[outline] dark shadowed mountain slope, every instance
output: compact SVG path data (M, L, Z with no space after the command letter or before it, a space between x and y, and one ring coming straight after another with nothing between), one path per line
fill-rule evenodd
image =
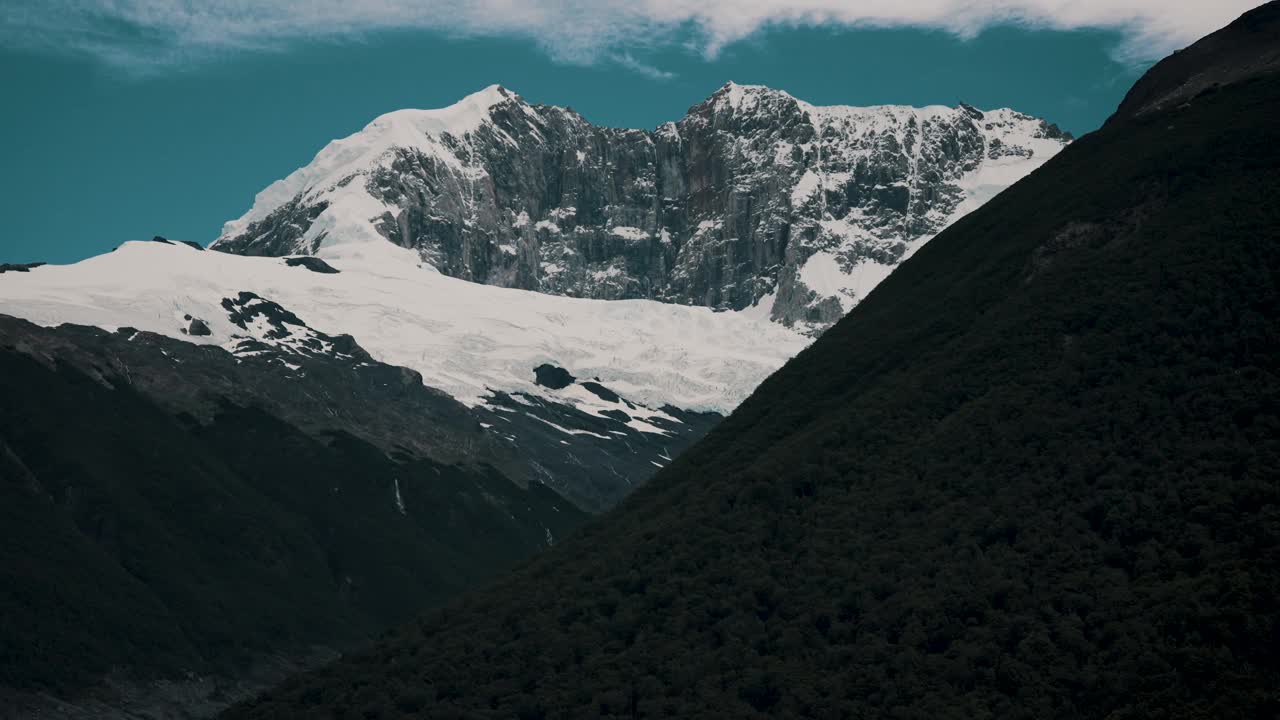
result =
M1121 118L1128 118L1185 103L1203 93L1208 93L1243 79L1280 70L1280 5L1269 3L1247 13L1234 23L1161 61L1140 79L1127 94L1111 121Z
M125 379L171 409L204 418L219 398L269 404L280 418L306 431L345 431L387 452L405 451L446 463L477 462L492 465L518 485L539 482L591 513L609 508L707 430L808 342L805 338L762 317L647 301L599 302L500 288L449 278L401 257L346 259L332 265L318 258L267 258L198 251L177 242L128 242L111 252L76 263L0 275L0 312L53 328L64 324L140 330L141 344L115 334L66 336L63 343L107 356L107 365L135 368ZM555 389L538 381L537 367L557 366L578 379ZM175 349L159 341L165 339L184 341Z
M1280 200L1280 76L1240 81L1186 104L1121 120L1071 145L1050 163L932 241L809 349L770 378L732 416L614 511L498 584L402 629L369 652L294 679L267 696L229 711L232 718L894 717L901 718L1173 718L1276 717L1280 709L1280 329Z
M521 487L479 462L447 462L407 450L392 454L349 432L319 430L327 413L366 417L365 426L378 431L368 405L380 406L384 423L412 423L441 442L463 443L466 424L449 420L464 409L402 369L365 361L358 367L324 354L289 356L306 371L290 378L271 368L280 360L266 352L238 359L221 348L196 346L149 333L68 326L50 329L0 315L0 689L0 717L60 717L78 708L87 717L211 711L269 680L253 667L293 668L365 643L382 630L489 578L569 532L586 515L538 482ZM71 700L57 714L40 693ZM349 342L344 352L365 356Z

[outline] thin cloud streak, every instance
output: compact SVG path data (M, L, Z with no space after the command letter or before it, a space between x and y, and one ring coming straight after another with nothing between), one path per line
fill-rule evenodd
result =
M669 80L677 77L676 73L663 70L657 67L643 62L634 57L629 53L625 52L612 58L618 65L654 80Z
M578 64L611 61L660 81L672 74L638 60L634 53L695 38L693 47L712 59L727 45L770 29L788 27L888 28L914 27L940 29L968 38L993 25L1010 24L1057 30L1103 28L1121 31L1126 39L1116 50L1118 59L1134 62L1150 61L1186 45L1261 3L1257 0L1214 0L1210 2L1172 2L1161 0L771 0L9 0L0 11L0 42L10 47L92 57L109 65L145 72L214 59L231 54L280 50L299 40L354 40L387 30L426 30L467 37L514 37L533 41L557 61Z

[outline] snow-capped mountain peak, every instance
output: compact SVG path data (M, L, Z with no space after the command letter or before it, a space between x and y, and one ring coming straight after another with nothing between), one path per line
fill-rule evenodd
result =
M784 91L774 89L761 85L747 85L730 81L717 90L707 101L719 109L729 108L735 111L750 111L759 107L762 101L787 101L798 102L794 97Z
M423 143L424 138L440 141L447 135L460 139L468 134L476 131L484 124L492 121L491 111L496 106L508 103L523 103L523 99L498 85L492 85L482 90L467 96L453 105L438 109L406 109L389 112L376 118L350 139L360 138L383 148L398 147L416 147Z
M763 379L844 313L935 233L1052 156L1067 140L1054 126L1010 110L983 112L970 107L818 107L768 87L728 84L673 123L652 132L601 127L564 108L530 104L506 89L493 85L444 109L393 111L321 149L312 162L262 191L246 216L227 224L212 253L165 243L133 243L70 267L44 267L0 282L2 310L48 326L66 322L163 334L292 377L318 362L361 369L375 363L417 371L413 381L443 391L502 445L539 453L525 471L549 481L585 467L582 452L599 452L605 465L632 469L574 496L588 504L616 500L623 486L667 461L665 443L692 440L714 421L698 411L727 413Z
M463 169L466 163L456 152L465 137L492 120L491 111L495 106L513 103L527 106L519 96L499 85L490 85L445 108L423 110L406 108L378 116L357 133L330 142L306 165L258 193L252 208L242 217L225 223L215 247L228 238L239 236L281 208L292 203L337 204L333 211L317 213L319 222L310 229L308 240L328 238L334 245L384 240L369 223L369 219L385 211L385 207L370 202L359 181L349 189L355 179L392 160L398 151L411 150L430 154L457 170ZM300 241L298 249L303 249L307 243Z
M553 106L531 105L504 87L491 86L443 110L400 110L379 117L360 132L325 146L312 163L262 191L246 216L227 224L213 248L247 255L391 255L396 247L411 249L421 263L460 279L562 295L607 299L640 298L737 310L757 307L781 323L819 332L844 314L898 263L950 223L1050 158L1070 137L1044 121L1006 109L983 112L968 106L816 106L773 88L729 82L679 120L651 132L594 126L578 114Z

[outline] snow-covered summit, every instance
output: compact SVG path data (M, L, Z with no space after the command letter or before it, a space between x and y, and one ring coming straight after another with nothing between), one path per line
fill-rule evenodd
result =
M871 135L913 120L919 123L966 116L975 120L982 120L988 116L996 116L1005 120L1016 118L1025 122L1024 132L1029 136L1034 135L1045 125L1042 120L1005 108L982 111L962 103L957 106L938 105L916 106L893 104L859 106L839 104L817 105L798 98L783 90L755 84L742 84L730 81L719 88L702 103L691 109L694 114L700 107L707 107L720 111L774 114L796 108L823 125L839 123L854 133L849 137L857 137Z
M509 102L524 102L517 95L498 85L491 85L445 108L423 110L406 108L378 116L357 133L330 142L307 164L258 193L252 208L242 217L225 223L215 246L226 239L239 235L286 204L311 201L339 204L334 211L320 214L326 216L314 228L310 237L329 235L335 245L356 241L381 240L381 236L372 231L362 213L376 209L366 202L359 182L350 192L346 189L354 180L393 158L396 149L411 148L430 153L460 170L464 163L454 155L447 140L458 141L491 119L490 112L494 106ZM353 214L359 218L349 222L346 217Z
M762 85L746 85L730 81L718 89L708 98L707 102L713 104L719 108L737 111L748 111L759 107L762 101L780 100L798 102L795 98L785 91L773 89Z

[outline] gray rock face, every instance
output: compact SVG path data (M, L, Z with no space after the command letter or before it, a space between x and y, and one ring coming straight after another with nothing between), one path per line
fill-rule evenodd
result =
M187 329L187 333L193 336L207 336L211 334L211 331L207 324L204 320L197 318L192 318Z
M214 249L250 255L326 254L345 245L381 240L414 250L443 273L471 281L564 295L608 299L644 298L737 311L764 302L775 321L821 329L838 319L899 261L954 219L1046 160L1070 139L1053 125L1010 110L980 112L972 107L814 107L780 91L729 83L678 121L647 131L598 127L570 109L531 104L496 85L440 111L401 111L383 116L358 134L329 144L310 165L264 191L245 218L228 223Z

